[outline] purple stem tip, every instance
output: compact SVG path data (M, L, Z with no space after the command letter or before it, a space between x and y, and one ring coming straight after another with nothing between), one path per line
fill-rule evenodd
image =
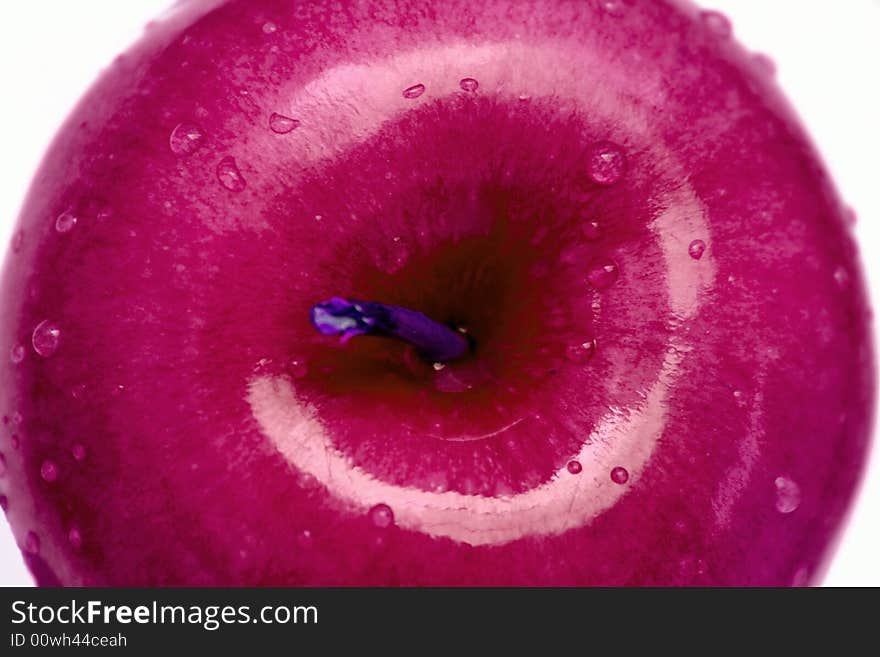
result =
M469 342L463 334L431 319L422 313L398 306L333 297L312 307L310 313L312 323L322 335L339 335L344 343L356 335L369 335L396 338L413 345L423 357L433 362L447 362L465 355L469 349Z

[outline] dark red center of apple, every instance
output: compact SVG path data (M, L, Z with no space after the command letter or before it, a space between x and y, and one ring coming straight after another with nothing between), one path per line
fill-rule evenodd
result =
M663 251L649 225L662 208L655 207L663 173L639 174L645 155L615 134L617 128L556 107L551 100L490 99L450 96L400 114L367 140L303 173L295 187L275 198L275 211L314 219L296 223L278 242L296 244L294 253L263 247L258 260L275 260L291 274L286 293L287 355L274 354L269 344L258 349L290 376L298 398L326 428L337 449L363 470L391 484L490 496L523 492L550 479L591 440L591 432L608 409L637 405L657 375L666 349L668 301L663 290ZM415 333L404 338L388 321L394 313L409 320L422 318ZM404 339L331 341L314 330L324 333L389 335ZM625 390L612 382L628 381Z

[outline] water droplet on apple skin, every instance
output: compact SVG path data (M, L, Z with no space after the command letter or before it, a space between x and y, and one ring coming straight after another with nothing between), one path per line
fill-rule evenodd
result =
M593 261L589 267L587 277L590 284L594 288L598 290L603 290L614 284L618 278L619 274L619 269L617 263L609 258L600 258Z
M277 25L270 21L266 21L268 22L263 23L262 28L263 33L267 35L274 34L277 30Z
M578 460L573 460L568 462L567 467L568 472L572 474L578 474L582 472L582 465Z
M276 134L281 135L288 134L300 126L300 121L291 117L275 112L273 112L269 118L269 126L271 131Z
M55 228L58 233L66 233L72 230L76 226L78 219L76 215L70 211L64 211L56 219Z
M617 466L611 470L610 477L613 482L621 485L626 483L629 479L629 474L625 467Z
M461 89L466 92L476 92L479 86L479 82L473 78L467 77L462 79L461 79L459 84Z
M608 141L595 143L589 148L587 156L587 169L590 179L595 183L602 186L611 186L617 183L624 175L626 166L626 158L620 146Z
M596 341L591 339L575 344L569 345L566 349L565 353L567 360L573 363L585 363L591 360L596 350Z
M394 515L392 509L387 504L381 503L374 506L369 510L368 515L371 522L374 526L380 529L385 529L391 526L394 522Z
M688 248L688 253L691 258L695 260L701 259L706 249L706 245L704 241L699 239L694 239L690 244Z
M25 356L26 351L23 345L17 344L10 349L10 361L14 364L18 364L22 362Z
M237 165L235 158L230 156L226 156L219 161L216 170L216 175L218 180L223 187L228 190L236 193L244 190L247 184Z
M204 142L205 134L201 127L195 124L186 122L181 122L174 128L169 136L169 148L175 155L182 156L186 156L190 155L200 148Z
M417 84L409 87L404 90L402 94L405 99L415 99L423 95L426 89L425 84Z
M782 514L788 514L797 510L801 503L801 491L799 485L789 477L783 476L778 476L774 481L774 485L776 489L775 509Z
M32 336L32 345L35 352L42 357L47 358L51 356L57 351L60 341L60 328L53 322L49 320L44 320L35 327Z
M709 31L719 38L724 39L731 37L733 30L731 22L727 16L720 12L713 10L705 10L700 12L700 19Z
M54 461L47 459L41 464L40 475L43 480L48 483L53 483L58 479L59 473L58 465Z

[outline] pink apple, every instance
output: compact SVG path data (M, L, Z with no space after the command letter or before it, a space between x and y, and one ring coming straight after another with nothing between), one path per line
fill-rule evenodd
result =
M192 1L180 5L109 69L63 127L33 184L3 272L0 344L9 354L0 370L2 501L30 568L41 584L652 584L781 585L807 583L821 570L859 477L873 417L874 365L864 284L841 200L804 132L762 62L737 45L723 16L675 2L414 2L306 3L264 0ZM372 302L393 306L392 317L361 312ZM399 340L371 337L376 321Z

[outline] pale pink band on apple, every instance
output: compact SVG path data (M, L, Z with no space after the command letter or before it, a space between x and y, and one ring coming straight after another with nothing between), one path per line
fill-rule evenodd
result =
M690 347L677 337L678 329L699 310L701 295L712 287L717 269L710 255L695 268L685 249L690 240L709 235L700 203L688 189L661 200L668 209L651 224L664 254L670 306L675 317L666 355L657 377L638 407L612 409L594 428L590 438L572 458L583 464L583 473L573 477L564 466L545 483L523 493L493 498L463 494L455 491L435 492L392 484L378 479L355 464L336 448L313 408L298 398L294 381L283 377L260 376L249 382L247 397L254 416L269 441L304 479L326 488L335 500L355 513L365 513L377 503L391 506L396 523L402 528L473 545L502 544L535 534L558 534L587 523L612 505L635 485L665 427L667 392L673 388L679 365ZM618 464L626 464L630 477L625 487L614 482L608 474ZM744 455L744 476L748 478L748 457Z
M295 470L326 489L342 505L360 514L377 504L390 504L399 527L474 545L501 544L534 534L557 534L589 522L635 485L665 427L666 395L678 373L678 366L689 348L675 330L697 312L703 292L712 288L717 268L709 251L696 268L686 249L691 240L711 238L701 203L686 185L667 198L659 199L659 207L669 208L651 224L664 253L670 307L676 318L665 358L656 379L637 408L616 408L599 422L579 453L570 457L583 465L583 473L574 478L564 467L542 485L514 496L491 498L466 495L453 491L435 492L389 484L358 467L336 449L313 408L298 399L294 381L279 377L257 377L248 383L247 399L264 434ZM653 90L642 79L637 90L624 67L617 74L606 60L598 67L609 76L600 83L583 73L590 61L572 61L564 43L556 52L545 44L539 50L514 41L476 46L456 45L399 55L385 62L389 71L410 71L427 89L416 101L402 98L398 89L382 87L399 76L381 76L382 65L372 62L368 68L350 64L331 69L289 96L279 88L279 105L291 116L311 116L317 104L331 103L340 108L347 108L346 96L355 85L361 104L341 114L332 126L302 124L292 137L302 160L317 163L378 131L394 114L411 107L413 102L431 102L431 89L442 89L451 72L468 69L484 86L520 95L525 88L534 96L555 97L557 89L566 89L567 103L576 102L595 117L609 116L618 125L622 116L630 133L642 136L645 144L663 143L650 137L651 125L633 98L663 104L666 88L660 79ZM608 472L621 463L630 471L627 486L614 483ZM686 176L676 176L676 163L670 153L660 153L655 161L667 163L671 179L686 180ZM724 490L718 490L718 511L723 513Z

